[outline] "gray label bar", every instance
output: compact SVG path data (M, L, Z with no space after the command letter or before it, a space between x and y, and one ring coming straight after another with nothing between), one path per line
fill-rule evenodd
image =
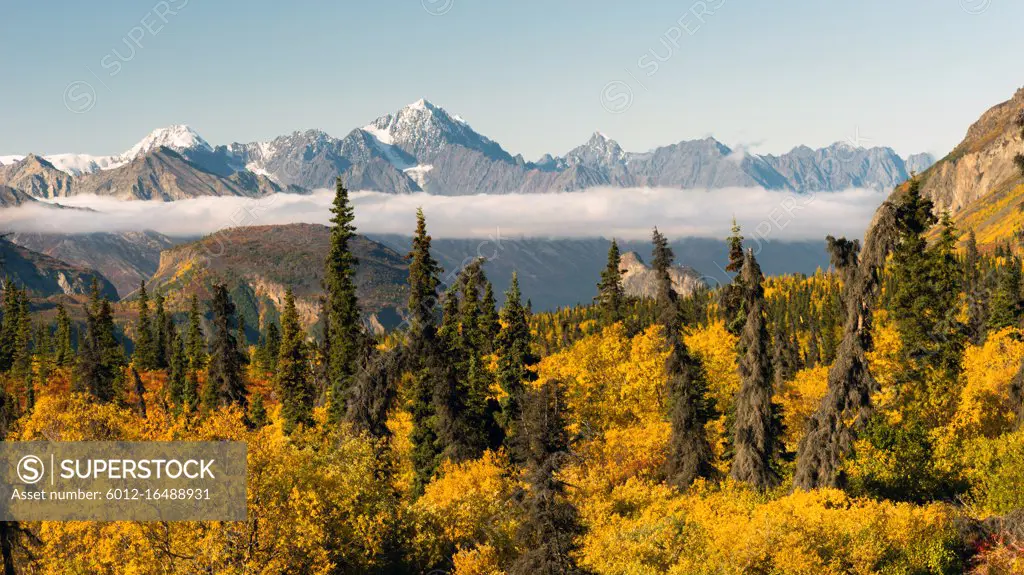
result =
M0 521L202 521L209 520L244 521L247 515L247 448L245 442L0 442Z

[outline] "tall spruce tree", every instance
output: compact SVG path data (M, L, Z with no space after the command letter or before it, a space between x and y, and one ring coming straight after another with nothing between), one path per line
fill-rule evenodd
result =
M51 326L41 323L37 326L34 344L35 361L37 366L37 379L41 386L47 386L50 376L55 367L53 344L53 339L51 333Z
M409 324L406 341L409 364L413 377L409 400L413 427L410 439L413 447L411 457L414 470L413 493L420 494L433 476L439 462L440 451L433 423L435 414L433 399L436 379L444 374L443 360L440 356L441 347L437 331L437 312L439 277L443 270L430 253L431 238L427 232L423 209L417 209L417 224L409 260Z
M447 289L444 303L442 324L438 334L441 354L445 361L434 380L433 404L434 418L433 423L441 459L458 463L479 457L487 447L487 435L482 421L484 407L475 401L480 398L468 385L468 361L473 348L462 337L472 338L472 326L466 334L462 331L466 326L462 325L457 285ZM466 278L462 277L459 284L465 284Z
M281 403L282 426L285 433L289 434L299 425L311 425L315 397L312 380L307 361L305 336L298 315L292 290L288 288L286 292L283 312L281 317L282 335L277 364L275 383Z
M843 484L842 461L849 453L857 436L873 413L871 398L878 385L871 374L866 354L871 347L871 329L874 307L880 287L880 277L887 259L899 240L900 228L897 205L887 200L879 209L873 224L867 233L863 253L858 242L827 237L831 260L843 279L842 301L846 314L842 339L838 347L835 361L829 369L827 391L819 406L808 422L807 433L800 442L793 486L806 490L822 487L835 487Z
M209 364L207 375L207 385L203 395L204 407L210 411L224 405L235 404L244 410L247 405L247 391L242 372L242 359L234 333L236 324L235 307L229 295L225 284L214 284L213 289L213 297L210 308L213 319L214 332L210 347Z
M74 361L73 335L71 321L63 304L57 303L57 323L56 332L54 337L55 359L56 366L65 367L71 365Z
M86 308L86 333L79 346L78 360L73 385L74 390L88 393L101 402L111 402L118 398L122 390L119 387L124 359L123 349L117 338L110 302L100 296L98 284L95 279L92 285L90 301Z
M781 440L782 428L779 407L772 402L773 392L772 367L768 347L768 332L765 324L763 275L754 255L748 250L741 273L746 293L747 320L739 341L739 371L741 382L736 398L736 413L734 427L734 454L730 474L737 481L745 482L762 491L777 486L781 479L778 470L779 456L783 448Z
M136 335L133 357L136 368L147 371L158 368L158 351L157 342L154 336L154 327L150 318L149 300L144 280L138 289ZM157 330L162 329L159 321L156 325Z
M166 302L164 296L158 290L154 302L154 309L153 322L155 353L154 364L154 369L165 369L169 368L170 357L172 352L170 338L170 329L173 325L173 320L167 313L165 307Z
M746 317L746 312L743 308L745 303L745 289L743 285L741 272L744 262L743 236L741 234L741 228L733 217L731 231L731 235L727 238L728 254L729 260L724 271L735 274L733 280L721 289L720 304L723 318L729 331L735 335L739 335L745 325Z
M362 348L363 333L355 284L355 274L358 261L352 252L350 244L355 237L354 210L349 200L348 192L339 176L336 181L335 196L331 210L333 216L331 220L330 250L326 259L324 281L326 292L326 328L330 335L327 361L330 391L329 415L332 421L338 422L345 414L345 404Z
M666 361L667 393L669 399L671 422L671 434L669 450L665 465L665 473L669 483L681 489L687 489L695 479L713 477L716 473L713 463L713 454L705 429L707 422L714 416L715 410L713 402L708 395L704 371L698 359L691 355L681 337L681 317L677 294L674 290L669 272L674 256L666 238L655 228L652 235L653 251L652 266L657 284L656 317L671 351Z
M27 294L22 292L19 302L19 309L17 315L17 330L15 338L15 345L12 370L12 374L16 380L20 380L25 391L26 403L26 410L33 410L35 399L35 387L33 367L32 328Z
M996 270L996 278L995 285L989 300L987 323L987 331L996 331L1008 327L1015 327L1019 325L1024 307L1021 296L1022 280L1021 260L1016 255L1008 254L1001 257Z
M617 241L613 239L609 249L606 267L601 273L601 281L597 284L598 294L595 299L599 306L603 325L611 325L622 320L624 314L625 294L622 282L622 271L620 267L620 252Z
M188 393L186 389L189 376L189 363L183 340L175 329L170 335L170 347L171 351L170 364L170 369L167 386L167 400L178 414L187 407L191 409L195 405L189 405Z
M190 302L188 331L184 342L192 371L197 372L205 368L207 360L207 343L205 334L202 325L202 316L199 306L197 294L192 294Z
M484 346L479 350L484 354L488 354L494 351L495 340L500 332L500 322L495 300L492 283L483 277L483 293L480 306L481 312L479 319L479 326L478 330L484 342Z
M9 277L4 282L3 313L3 320L0 326L0 373L9 371L13 365L18 331L20 325L21 291Z
M577 539L585 532L578 512L567 496L567 484L559 478L558 473L571 459L571 449L566 410L567 402L561 386L556 380L548 380L539 389L523 395L523 410L517 427L520 431L515 441L516 459L522 461L526 469L525 478L528 488L519 493L525 516L516 533L516 546L520 551L508 570L509 575L569 575L589 573L575 562L578 549Z
M506 443L514 439L516 432L515 428L520 419L524 394L528 383L536 380L538 374L531 368L539 361L532 349L532 336L529 325L527 311L522 304L517 272L513 272L509 288L506 292L505 304L500 313L503 326L497 338L497 381L504 394L500 402L500 423L505 431Z
M970 228L966 243L963 263L964 269L964 289L967 301L967 320L966 324L967 336L970 342L975 345L980 345L984 340L986 335L987 295L983 274L981 258L978 250L976 236L974 230Z

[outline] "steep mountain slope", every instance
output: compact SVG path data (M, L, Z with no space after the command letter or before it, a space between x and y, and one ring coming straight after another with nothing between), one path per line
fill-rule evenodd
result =
M338 140L317 129L279 137L269 142L242 144L237 143L217 148L217 152L225 155L232 166L243 166L256 173L266 175L283 185L294 185L309 189L334 187L335 178L341 175L351 189L384 189L396 193L421 191L417 183L394 164L414 161L395 149L386 149L387 155L375 138L360 130L353 131L346 138Z
M43 297L60 294L77 295L90 293L90 286L95 278L102 294L112 300L117 300L117 293L113 285L97 272L83 267L74 266L46 255L37 253L0 237L0 276L10 277L15 283L26 288L32 296Z
M22 191L34 197L50 199L69 196L72 192L72 176L58 169L45 159L33 154L28 154L24 159L8 165L0 166L0 185L5 185Z
M188 160L180 153L164 146L138 157L118 168L96 172L79 177L75 182L74 194L94 194L124 200L142 200L169 201L208 196L229 196L258 197L285 190L264 176L259 176L247 171L236 172L226 176L212 172Z
M97 270L113 284L119 296L123 297L138 289L140 282L150 279L158 269L161 251L168 249L183 241L174 239L152 231L137 232L74 234L44 234L14 233L7 237L13 243L77 266Z
M31 203L38 203L38 200L27 194L19 190L6 186L0 185L0 208L15 207Z
M1013 159L1015 155L1024 151L1024 140L1021 133L1023 128L1018 123L1024 115L1024 88L1018 90L1012 99L997 105L985 112L969 129L963 141L949 154L924 173L922 179L922 192L934 200L937 206L956 214L979 199L995 192L1005 192L1011 190L1023 180L1021 174Z
M1010 239L1016 231L1024 229L1024 175L1013 159L1024 150L1024 87L1010 99L988 110L969 129L964 139L955 149L920 176L922 194L934 200L937 212L949 211L960 230L974 229L980 244L989 244ZM897 198L906 188L902 186L893 193Z
M227 283L234 299L249 326L258 325L259 318L277 318L288 286L294 290L301 319L308 327L316 322L325 259L329 249L329 227L309 224L292 224L279 226L254 226L228 229L194 242L178 246L162 252L158 270L148 284L150 291L161 290L168 292L181 303L182 298L195 291L206 295L213 282L223 281ZM400 323L399 314L406 301L407 266L402 256L387 247L359 236L351 246L359 261L356 277L357 291L367 320L392 327Z

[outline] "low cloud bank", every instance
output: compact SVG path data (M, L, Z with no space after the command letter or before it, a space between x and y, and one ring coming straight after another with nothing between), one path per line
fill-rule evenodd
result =
M656 188L596 188L583 191L550 194L508 195L437 196L424 194L396 195L373 192L352 192L359 232L410 235L415 227L415 209L422 207L427 216L428 228L434 237L463 238L486 238L500 232L501 236L552 237L613 237L627 239L646 239L655 225L670 238L691 237L726 238L734 216L749 239L790 241L820 239L828 234L861 237L878 205L886 198L884 193L863 189L805 194L750 188L729 188L703 191ZM77 233L153 230L172 236L197 236L236 226L300 223L329 223L333 190L319 190L309 195L276 194L262 198L210 197L170 202L120 201L91 195L59 199L62 205L95 210L53 209L44 205L0 209L0 232Z

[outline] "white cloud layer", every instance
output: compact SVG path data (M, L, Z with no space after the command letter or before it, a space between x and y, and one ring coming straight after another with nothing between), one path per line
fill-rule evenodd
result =
M488 237L499 231L502 236L552 237L614 237L626 239L647 239L654 225L671 238L690 237L726 237L733 217L741 224L747 237L771 240L818 240L828 234L861 237L878 205L885 199L885 194L864 189L800 194L751 188L729 188L705 191L652 188L595 188L580 192L528 195L435 196L423 194L396 195L373 192L352 192L359 232L411 234L415 225L415 210L422 206L433 237L465 238ZM151 230L174 236L196 236L235 226L295 223L329 223L333 190L319 190L308 196L280 194L257 199L209 197L172 202L119 201L95 196L78 196L59 200L64 205L96 210L58 210L41 206L0 209L0 231L56 233Z

